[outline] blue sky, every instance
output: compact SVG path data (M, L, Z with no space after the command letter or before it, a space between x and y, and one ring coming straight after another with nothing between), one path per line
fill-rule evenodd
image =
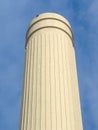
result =
M19 128L20 107L21 101L22 89L22 85L24 65L25 42L25 35L29 24L32 18L41 13L48 12L53 12L58 13L62 15L68 19L71 25L74 34L74 38L76 55L77 66L79 85L81 104L83 123L84 130L98 130L98 57L98 4L98 0L55 0L15 0L1 0L0 3L0 130L18 130Z

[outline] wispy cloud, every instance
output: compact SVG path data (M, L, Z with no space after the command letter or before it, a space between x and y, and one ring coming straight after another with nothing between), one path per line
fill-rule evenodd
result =
M77 58L77 63L79 79L79 83L81 96L82 106L83 119L84 125L84 129L87 130L93 129L96 130L98 129L98 107L98 102L97 104L98 98L98 93L97 95L98 89L98 81L97 79L98 75L97 70L98 62L97 58L98 54L98 47L97 43L98 39L98 27L97 25L98 21L97 16L98 18L98 11L97 7L98 5L98 1L96 0L92 1L91 3L91 1L86 3L81 1L80 4L78 3L80 5L80 9L76 13L74 12L75 16L73 16L72 25L73 23L73 28L75 32L75 43ZM76 22L74 18L74 17L77 15ZM74 11L74 9L72 10Z

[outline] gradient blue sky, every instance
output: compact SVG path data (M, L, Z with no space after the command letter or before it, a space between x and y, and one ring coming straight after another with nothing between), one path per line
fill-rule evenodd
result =
M89 1L83 0L0 0L0 130L19 130L19 125L20 109L22 90L22 85L24 65L25 42L25 35L29 24L32 18L41 13L46 12L54 12L58 13L62 15L68 19L72 27L74 35L75 48L76 52L77 67L78 73L79 84L81 103L83 123L84 130L98 130L98 0L87 0Z

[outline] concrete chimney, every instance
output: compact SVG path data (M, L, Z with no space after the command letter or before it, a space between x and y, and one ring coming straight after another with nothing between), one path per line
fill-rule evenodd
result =
M73 40L73 36L69 22L62 16L54 13L45 13L39 15L31 21L31 22L28 29L26 37L26 43L25 66L24 74L23 91L22 106L21 117L21 121L20 130L82 130L82 123L80 105L79 93L78 86L76 66L75 53Z

